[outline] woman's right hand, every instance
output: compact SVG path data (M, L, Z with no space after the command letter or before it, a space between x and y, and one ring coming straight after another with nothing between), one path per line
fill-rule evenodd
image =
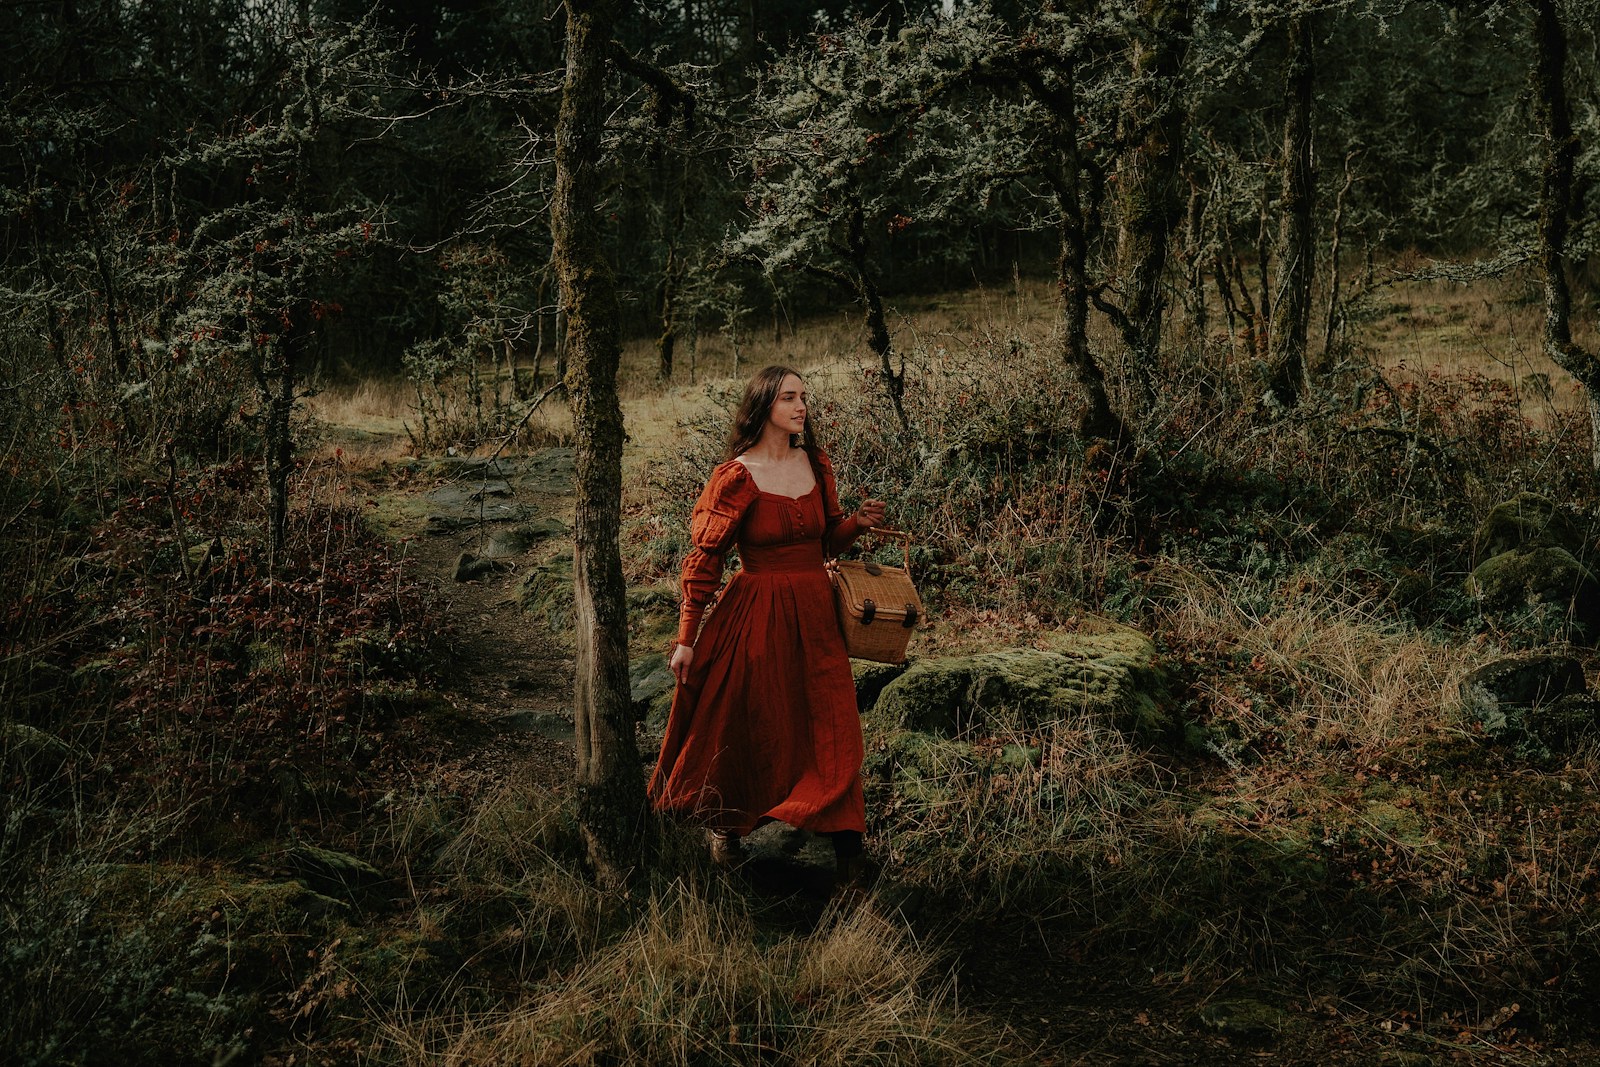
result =
M694 650L692 646L680 644L676 645L669 660L669 670L673 673L679 685L686 683L689 669L693 659Z

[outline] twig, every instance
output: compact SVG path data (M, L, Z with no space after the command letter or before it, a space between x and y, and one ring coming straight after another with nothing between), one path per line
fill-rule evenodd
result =
M529 420L547 398L563 386L564 382L558 379L536 399L510 434L501 442L490 456L487 462L491 463L498 458L505 447L518 436Z

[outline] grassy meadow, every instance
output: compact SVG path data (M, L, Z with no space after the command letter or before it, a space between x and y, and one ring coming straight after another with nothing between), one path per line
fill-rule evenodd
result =
M768 361L804 368L846 503L868 493L889 501L891 522L917 535L912 564L931 613L911 652L926 661L1134 630L1154 642L1169 729L1141 736L1094 712L1042 719L1002 705L956 737L933 737L866 711L869 841L884 874L865 902L776 896L709 868L695 834L669 827L647 883L626 900L590 883L559 765L473 775L434 752L445 735L492 754L499 740L454 703L452 595L416 557L421 517L391 502L430 483L444 454L489 455L502 438L467 432L472 396L436 389L425 435L410 382L330 382L308 401L292 534L299 579L272 579L255 549L262 505L247 458L193 469L114 470L69 449L43 474L14 452L0 564L27 579L6 605L6 812L1 850L3 1044L22 1063L773 1064L1593 1062L1600 964L1600 748L1591 732L1558 739L1489 728L1462 702L1461 679L1500 655L1560 648L1595 678L1594 638L1559 604L1490 605L1467 590L1485 518L1520 491L1557 501L1594 564L1598 514L1584 397L1539 351L1540 306L1511 281L1394 283L1355 304L1301 408L1264 415L1256 363L1215 310L1201 336L1175 334L1130 460L1109 474L1077 442L1049 284L1016 284L902 299L890 324L906 367L911 436L895 427L853 311L680 340L673 380L658 381L653 344L630 342L621 379L628 433L622 550L631 585L659 591L676 576L691 499L714 461L739 383ZM552 396L505 447L513 455L569 441L570 421ZM640 598L634 656L658 654L672 623L670 598ZM563 642L513 605L496 607L530 644ZM488 379L478 399L519 412L510 381Z

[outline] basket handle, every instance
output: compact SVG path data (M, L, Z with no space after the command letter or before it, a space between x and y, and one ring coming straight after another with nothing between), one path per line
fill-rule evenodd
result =
M876 536L901 540L903 553L904 568L909 572L909 547L913 539L913 535L901 530L884 527L872 527L862 532L861 537Z

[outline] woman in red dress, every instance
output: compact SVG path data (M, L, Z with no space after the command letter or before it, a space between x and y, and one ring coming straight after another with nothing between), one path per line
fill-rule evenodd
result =
M803 380L793 369L773 365L748 383L730 434L725 461L715 468L690 518L692 548L683 565L680 628L669 666L678 680L659 760L648 789L656 809L689 814L710 827L713 857L724 863L738 859L740 837L771 819L832 837L842 883L863 877L864 804L860 776L863 746L853 678L837 620L824 558L848 548L861 533L884 522L884 503L868 499L849 517L839 506L831 462L815 444ZM742 566L718 595L726 553L737 546Z

